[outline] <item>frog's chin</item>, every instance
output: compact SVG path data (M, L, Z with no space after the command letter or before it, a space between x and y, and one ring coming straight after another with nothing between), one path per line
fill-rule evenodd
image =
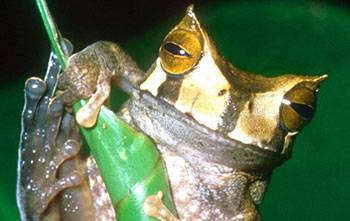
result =
M271 169L283 163L288 158L285 154L281 154L273 148L262 148L256 145L246 144L228 137L227 135L210 129L197 123L192 117L182 113L166 102L154 96L147 92L134 89L134 97L129 104L129 111L134 123L144 132L154 139L158 143L169 148L171 151L183 156L190 156L197 159L225 165L237 169Z

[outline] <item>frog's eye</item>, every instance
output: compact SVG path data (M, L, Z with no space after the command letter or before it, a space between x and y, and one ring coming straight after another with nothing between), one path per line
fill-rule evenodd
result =
M177 30L172 33L166 37L163 44L160 49L159 55L162 67L170 76L180 76L184 74L192 69L196 67L201 57L202 51L202 44L199 38L194 34L188 31L182 30Z
M294 132L299 131L307 124L308 124L313 117L315 113L316 107L316 97L313 91L307 88L303 87L295 87L286 93L283 99L281 106L281 121L282 127L288 131Z
M174 55L188 57L190 57L190 55L181 47L172 42L169 42L164 45L164 49L169 53L173 54Z

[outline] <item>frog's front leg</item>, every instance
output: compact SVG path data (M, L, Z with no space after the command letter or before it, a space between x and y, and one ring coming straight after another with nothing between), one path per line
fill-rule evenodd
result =
M137 85L142 78L143 74L141 70L128 54L121 49L118 45L110 42L96 42L82 51L71 56L68 61L66 68L59 79L58 87L63 91L59 93L65 103L70 105L79 100L91 97L87 105L86 105L77 112L76 118L79 124L85 127L91 127L95 124L100 107L106 100L109 96L110 92L110 84L112 80L120 85L126 85L118 82L124 81L133 87ZM121 86L122 89L128 91L128 89Z

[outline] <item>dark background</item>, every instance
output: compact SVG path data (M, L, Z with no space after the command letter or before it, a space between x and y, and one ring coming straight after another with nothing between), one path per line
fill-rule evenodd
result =
M63 35L72 41L77 52L96 40L110 40L118 43L131 53L144 70L156 59L159 45L167 32L182 18L189 3L195 3L195 11L201 23L213 38L220 52L234 64L242 69L271 76L287 73L296 73L306 75L314 75L329 74L329 78L325 81L320 90L318 105L318 111L314 120L299 136L295 145L292 159L276 169L260 210L264 220L341 220L348 216L350 195L349 190L350 182L349 139L350 135L349 119L350 47L350 9L347 1L194 1L138 1L134 0L109 2L74 0L70 1L47 1L52 13ZM34 0L2 2L1 22L2 26L0 99L1 105L0 114L2 147L0 157L1 162L0 211L0 220L18 220L18 215L15 200L15 192L17 152L20 130L20 116L23 106L23 86L26 78L33 76L41 77L45 74L50 45Z

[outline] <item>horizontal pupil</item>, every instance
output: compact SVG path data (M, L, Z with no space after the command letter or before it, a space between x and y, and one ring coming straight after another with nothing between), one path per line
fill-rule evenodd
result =
M190 56L184 49L173 43L166 43L164 46L165 50L166 50L171 53L175 55L187 57L191 57Z
M300 116L306 119L312 119L314 115L314 109L311 107L310 106L298 103L293 103L293 101L290 105Z

